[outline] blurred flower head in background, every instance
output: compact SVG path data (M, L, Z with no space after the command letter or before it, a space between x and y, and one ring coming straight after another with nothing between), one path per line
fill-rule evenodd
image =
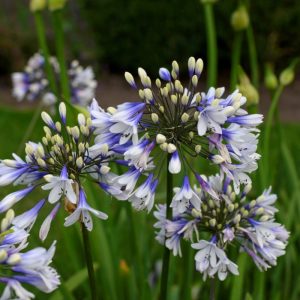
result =
M27 100L29 101L42 100L45 105L51 108L57 101L57 97L50 88L45 71L45 58L39 53L35 53L29 60L23 72L16 72L12 74L13 91L13 95L18 101ZM75 59L71 64L68 72L71 94L71 103L85 107L91 102L95 95L95 90L97 86L97 82L92 68L90 67L83 68ZM57 81L59 80L59 76L60 70L58 62L55 57L51 57L49 61L50 65L53 70Z

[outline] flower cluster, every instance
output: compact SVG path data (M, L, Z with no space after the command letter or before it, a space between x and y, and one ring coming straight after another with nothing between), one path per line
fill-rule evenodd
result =
M154 85L144 69L139 68L138 72L141 83L140 90L131 73L125 72L126 81L137 90L141 101L124 103L106 111L91 111L98 139L104 141L118 149L124 156L124 163L129 167L128 172L114 179L114 187L119 186L123 192L114 194L117 199L128 199L136 209L145 209L149 211L153 208L155 191L158 184L164 161L168 159L168 171L173 174L177 174L183 171L185 175L192 174L191 178L186 177L186 184L189 185L189 181L194 178L199 182L202 188L216 198L218 197L214 191L199 173L196 168L201 157L216 165L227 178L234 183L234 188L237 193L241 184L247 184L251 182L249 174L257 168L257 139L259 130L255 127L262 122L262 115L256 114L249 114L242 107L247 100L237 90L225 97L223 88L210 88L207 93L197 91L198 82L203 68L203 60L191 57L188 61L188 66L190 81L186 87L179 81L179 67L177 62L173 60L171 72L163 67L159 71L160 78L156 79ZM138 181L142 174L147 176L146 180L140 185L136 187Z
M166 219L166 205L157 205L157 210L154 214L158 221L154 226L159 229L156 239L172 251L174 255L181 255L181 239L187 240L192 243L192 248L198 250L195 256L196 269L203 274L204 279L208 277L213 277L216 273L221 281L230 273L238 275L238 266L228 258L226 253L230 245L237 245L250 256L261 271L276 265L277 257L284 255L289 234L283 226L275 222L274 216L277 210L274 206L277 196L271 193L271 189L266 190L256 199L248 201L247 197L252 185L246 185L242 192L236 195L229 181L219 174L208 178L208 182L218 195L218 199L214 198L202 189L196 187L192 188L184 183L181 189L175 188L172 203L173 211L171 219ZM193 201L187 201L191 194Z
M1 221L0 240L0 265L1 271L0 282L5 285L1 299L31 299L35 296L23 287L22 283L31 285L46 293L49 293L56 289L60 283L59 276L54 268L49 266L55 253L55 241L48 250L40 247L24 252L24 250L28 245L27 239L29 235L29 231L35 220L38 207L36 208L16 217L15 218L13 210L9 210ZM44 205L41 201L38 206Z
M29 101L33 101L37 99L41 99L45 105L52 107L57 101L56 97L50 89L45 70L45 58L39 53L35 53L29 60L23 72L16 72L12 74L13 92L13 96L19 101L26 99ZM91 67L84 68L79 65L78 61L73 61L68 71L71 95L71 103L83 106L88 105L94 97L97 83L94 77L94 73ZM49 62L57 81L59 80L60 68L57 60L55 57L51 57Z
M59 106L59 111L61 122L54 122L48 113L42 112L41 116L46 125L44 128L45 135L40 143L28 142L25 148L26 155L25 160L13 153L13 159L5 159L0 161L0 186L5 186L10 184L19 185L25 185L25 188L7 195L0 203L0 212L6 211L29 194L35 189L40 188L46 191L50 191L47 197L48 202L55 205L51 212L42 225L40 231L40 237L43 241L48 233L52 221L61 205L61 198L65 208L70 214L65 221L65 226L68 226L77 221L83 222L88 230L92 230L93 225L90 213L101 219L106 219L107 215L99 211L94 209L87 203L86 194L82 183L89 179L102 187L111 184L111 179L117 176L110 171L109 163L117 154L105 143L97 143L97 139L93 139L94 127L93 129L91 117L85 117L82 113L78 114L78 125L71 127L67 125L66 106L62 101ZM95 110L96 103L94 102L93 106Z

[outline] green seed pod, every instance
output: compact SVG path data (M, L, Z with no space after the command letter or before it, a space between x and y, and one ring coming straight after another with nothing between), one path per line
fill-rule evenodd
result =
M49 0L48 2L48 6L50 11L55 11L61 9L63 9L67 1L68 0Z
M30 3L30 11L33 12L41 11L41 10L45 9L46 5L46 0L31 0Z

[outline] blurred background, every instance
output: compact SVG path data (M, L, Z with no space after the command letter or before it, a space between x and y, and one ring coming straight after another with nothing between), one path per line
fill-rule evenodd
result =
M185 3L179 0L160 1L120 0L70 1L65 9L64 27L66 42L66 54L69 61L76 58L84 65L90 65L94 68L98 82L97 99L105 106L109 103L117 104L122 101L132 99L136 96L123 79L124 70L136 73L137 68L141 66L151 75L157 75L159 66L169 66L172 60L176 59L180 65L185 65L189 56L201 57L206 62L205 20L201 3L197 0L191 0ZM263 82L264 68L267 63L273 64L276 71L281 70L296 56L300 54L300 36L298 32L300 25L300 7L295 0L266 0L264 1L252 1L249 11L255 37L260 74L260 82ZM30 56L37 51L37 41L33 18L28 8L28 1L24 0L16 1L2 0L0 16L0 65L1 103L12 105L17 104L11 97L11 73L22 69ZM218 85L228 85L227 79L230 72L230 62L234 33L230 23L231 14L237 7L237 0L218 1L215 7L219 59L218 76ZM286 121L296 121L300 119L300 103L297 98L300 92L299 77L285 92L280 107L280 117ZM267 109L269 98L261 84L260 105L264 113ZM53 40L53 32L50 18L45 12L44 16L49 40ZM249 72L248 48L240 54L243 68ZM50 42L49 47L54 53L54 44ZM26 105L25 101L17 106Z
M153 77L158 75L158 70L161 66L168 67L175 58L183 69L182 74L187 73L186 59L191 56L200 57L204 59L203 90L207 89L207 37L204 4L197 0L142 1L138 0L80 0L68 1L63 11L63 24L66 61L77 59L83 66L90 66L94 69L97 82L96 99L104 107L138 99L137 93L130 88L123 77L125 70L137 75L137 67L143 67ZM256 86L259 96L251 110L263 112L266 119L271 119L270 154L263 160L268 167L265 183L272 186L279 197L277 207L281 210L277 218L292 232L286 256L279 258L278 266L262 274L255 267L253 262L241 255L238 262L241 276L229 279L217 286L217 299L277 300L286 299L300 299L300 276L298 271L300 267L300 225L299 221L300 211L300 139L300 77L296 67L293 71L294 78L284 89L274 116L268 118L272 102L278 83L271 90L266 85L266 67L270 67L277 77L300 53L300 3L294 0L266 0L262 1L245 1L253 32L257 56L258 76ZM97 193L94 200L105 199L96 205L111 216L107 222L98 222L92 236L97 274L103 299L140 299L138 280L135 273L136 264L135 255L137 250L131 242L134 234L139 250L138 264L143 264L146 284L143 299L155 299L159 264L162 248L154 241L153 217L144 213L129 212L131 208L125 203L117 203L102 193ZM11 73L23 70L29 58L39 50L34 19L26 0L0 0L0 158L7 158L14 152L24 153L23 146L25 133L34 116L39 102L17 101L12 95ZM54 239L59 240L55 264L62 276L63 287L51 296L38 294L37 299L88 299L88 288L87 277L79 251L81 244L77 226L61 231L64 215L60 214L47 244ZM227 0L213 3L218 55L217 84L229 90L233 51L236 33L231 24L232 15L241 1ZM170 299L186 300L193 299L207 299L207 286L198 273L194 272L191 278L190 298L183 298L178 282L184 281L186 264L194 262L173 257ZM251 73L250 50L245 34L241 39L240 64L247 75ZM42 13L50 53L55 53L53 25L49 12L45 9ZM38 141L42 133L42 122L38 121L27 138ZM258 173L253 175L254 183L253 195L261 193L263 188ZM162 187L156 201L164 201L164 191ZM33 233L34 245L40 245L37 232ZM1 188L0 196L4 197L10 190ZM31 207L31 203L25 203L18 211ZM263 144L266 127L262 127L261 139Z

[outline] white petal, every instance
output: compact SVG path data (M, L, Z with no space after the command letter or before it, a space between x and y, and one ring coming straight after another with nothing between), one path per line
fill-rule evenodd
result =
M199 136L203 136L206 133L207 129L207 120L204 114L200 114L198 120L197 128Z
M81 213L81 209L76 209L72 214L65 218L65 221L64 226L67 227L73 224L79 220Z

